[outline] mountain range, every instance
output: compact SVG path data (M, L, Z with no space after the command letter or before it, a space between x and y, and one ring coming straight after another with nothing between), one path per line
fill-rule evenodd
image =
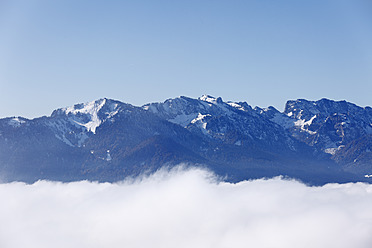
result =
M64 181L91 180L115 182L130 176L153 172L164 166L169 168L178 165L203 167L213 171L224 180L235 182L255 178L281 176L297 179L310 184L323 184L333 182L342 182L369 181L372 174L372 107L360 107L350 102L325 99L310 101L303 99L287 101L283 113L272 107L264 108L252 107L245 102L226 102L206 94L196 99L183 96L157 103L151 103L140 107L107 98L54 110L51 115L33 119L14 117L0 119L0 180L4 182L15 181L33 182L40 179Z

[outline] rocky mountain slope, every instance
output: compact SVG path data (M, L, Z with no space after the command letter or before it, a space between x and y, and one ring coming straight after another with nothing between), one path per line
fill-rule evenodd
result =
M363 176L372 174L371 142L372 128L372 111L370 107L362 108L344 101L339 102L323 99L315 102L304 100L288 101L283 114L272 107L264 109L257 107L253 109L246 102L225 102L220 98L205 95L196 99L181 96L161 103L152 103L139 107L109 99L104 99L55 110L51 115L30 120L20 117L5 118L0 120L0 180L6 181L19 180L30 182L40 179L68 181L84 179L106 181L117 181L126 177L154 171L163 166L174 166L181 163L208 168L230 181L281 175L292 177L314 184L336 182L369 180Z
M345 169L352 172L366 173L370 173L372 160L370 158L371 143L370 143L372 132L372 108L368 107L363 108L351 103L344 101L334 101L326 99L322 99L318 101L308 101L300 98L299 100L287 102L283 114L272 107L265 109L256 108L256 111L270 120L280 125L288 131L295 138L323 152L331 155L331 158Z

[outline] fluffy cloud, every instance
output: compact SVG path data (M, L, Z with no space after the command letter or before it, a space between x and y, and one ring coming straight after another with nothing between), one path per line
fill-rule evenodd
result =
M161 171L149 177L114 184L85 182L61 183L41 181L31 185L20 183L0 184L0 248L27 247L64 247L111 247L162 247L212 248L225 247L349 247L372 247L372 186L364 183L348 184L330 184L320 187L309 187L295 181L290 181L279 179L246 181L236 184L220 182L208 172L196 169L188 170L177 169L170 172Z

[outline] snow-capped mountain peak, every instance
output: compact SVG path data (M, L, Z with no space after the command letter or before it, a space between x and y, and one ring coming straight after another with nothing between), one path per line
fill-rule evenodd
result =
M71 113L76 114L80 113L89 114L93 115L94 114L98 112L106 102L108 100L105 98L98 100L80 104L76 104L76 105L64 108L62 108L62 112L63 111L67 114Z
M245 102L241 102L237 103L237 102L236 102L229 101L225 103L232 107L242 111L246 111L251 110L251 107Z
M202 101L214 104L219 104L223 103L223 101L221 97L216 98L212 96L208 95L204 94L206 95L202 95L201 97L197 98Z
M111 119L118 114L125 104L118 101L105 98L99 100L78 104L68 107L58 109L53 112L50 119L46 123L47 126L51 128L57 138L72 147L76 146L81 147L90 135L96 134L97 128L101 126L106 121Z
M98 117L98 113L106 103L106 99L100 99L100 100L77 105L70 107L68 107L61 110L65 112L65 113L71 117L72 117L72 121L79 125L84 126L85 126L87 130L94 133L96 132L96 128L101 124L102 120ZM80 117L85 116L82 118Z
M85 128L89 132L95 133L97 128L108 118L115 116L119 111L120 102L110 99L104 98L98 100L85 103L77 104L73 106L63 108L55 110L52 114L52 117L63 116L67 116L70 122L77 125Z

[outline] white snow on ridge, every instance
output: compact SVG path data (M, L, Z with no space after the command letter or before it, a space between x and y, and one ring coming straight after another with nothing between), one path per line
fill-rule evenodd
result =
M229 102L231 101L225 103L229 105L230 105L230 106L242 111L247 111L242 106L234 102Z
M198 103L194 102L191 104L195 104L191 110L188 108L189 104L190 104L188 100L181 97L174 99L169 99L160 105L160 106L153 104L146 105L142 107L145 110L150 111L154 113L160 113L166 116L168 121L186 128L190 124L195 124L198 126L199 124L205 116L210 116L209 114L205 115L200 113L213 112L230 116L235 114L235 112L232 108L242 111L246 112L247 110L244 106L234 102L223 102L221 98L217 98L207 95L203 95L198 98ZM205 123L200 127L204 130L207 124Z
M48 126L52 127L55 131L55 136L59 139L65 143L70 146L74 146L81 147L84 143L89 137L87 132L91 132L95 134L97 127L99 127L104 120L102 120L98 117L98 113L106 104L107 111L108 112L104 113L107 119L111 118L116 115L119 111L119 104L115 102L109 105L106 103L109 102L105 99L101 99L96 101L86 103L60 109L60 111L67 116L67 119L59 120L61 119L54 120L47 123Z
M221 98L216 98L208 95L204 95L198 98L201 102L203 104L207 103L210 106L208 107L212 107L212 103L215 107L216 106L222 110L225 114L230 116L234 114L234 112L229 109L228 106L233 107L235 108L239 106L240 108L240 110L245 111L243 107L235 103L231 102L223 102Z
M67 114L71 113L75 115L79 113L85 114L89 114L93 115L93 114L98 112L103 106L106 102L106 99L100 99L102 100L94 101L82 104L83 107L81 108L75 108L76 105L74 106L63 108L62 110Z
M101 123L102 121L99 119L98 114L99 110L105 105L106 101L106 99L101 99L103 100L90 102L83 104L83 107L78 109L73 106L72 107L64 108L63 111L67 114L71 113L75 116L71 117L71 121L81 126L85 126L88 131L95 133L96 129ZM77 116L76 115L78 114L82 114L86 115L90 117L90 121L89 121L85 123Z
M20 119L18 118L20 117L16 117L12 118L10 121L9 119L8 125L10 125L14 127L20 127L21 125L21 124L25 123L25 121Z
M81 104L82 108L77 108L76 105L71 107L63 108L62 111L66 113L69 117L72 124L73 123L85 127L88 131L95 134L96 130L101 124L103 120L98 117L98 113L103 107L103 106L107 105L107 99L99 99L101 100L89 102L84 104ZM116 115L119 111L118 104L114 103L108 106L110 112L106 112L107 118L111 118ZM89 121L85 121L88 116ZM79 116L83 114L83 117Z
M143 109L147 111L148 109L149 111L150 105L146 105L142 107Z
M218 103L217 102L217 99L214 97L207 95L202 95L199 99L199 100L207 102L214 104Z

